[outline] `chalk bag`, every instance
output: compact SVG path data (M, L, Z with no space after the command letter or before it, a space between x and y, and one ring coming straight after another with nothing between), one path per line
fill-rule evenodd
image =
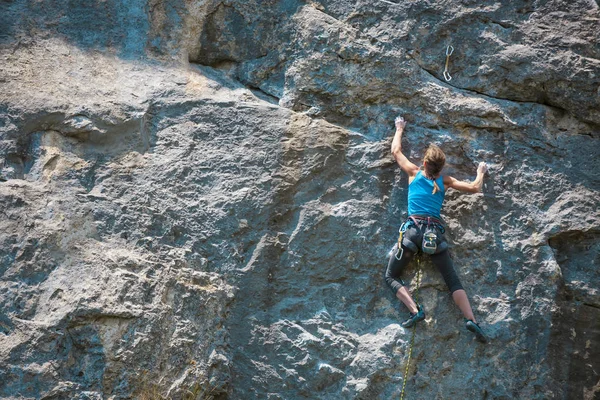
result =
M436 242L437 238L437 235L435 231L430 229L427 229L423 235L422 248L423 253L429 254L433 254L436 252L437 246Z

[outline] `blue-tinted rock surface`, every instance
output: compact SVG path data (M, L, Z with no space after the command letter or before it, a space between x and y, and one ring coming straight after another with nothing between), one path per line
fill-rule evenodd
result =
M150 0L93 2L14 0L0 3L0 294L0 398L57 398L384 399L398 397L402 388L411 335L398 324L408 314L382 281L388 255L406 211L407 181L389 153L395 115L402 114L408 121L403 148L416 163L430 141L441 145L447 154L447 173L464 180L473 179L478 161L490 164L482 195L447 193L444 211L455 265L490 343L481 346L467 330L437 270L424 258L419 294L428 318L418 325L406 387L408 398L593 399L600 397L599 177L600 95L599 6L595 1L440 2L428 1L212 1ZM448 63L452 81L443 79L447 45L455 47ZM404 275L414 289L417 269L414 262Z

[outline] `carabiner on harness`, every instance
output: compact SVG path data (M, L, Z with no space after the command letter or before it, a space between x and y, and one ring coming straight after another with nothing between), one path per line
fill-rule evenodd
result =
M399 230L399 234L396 254L394 255L397 260L401 260L403 254L402 241L404 233L408 227L408 221L405 221L401 226Z

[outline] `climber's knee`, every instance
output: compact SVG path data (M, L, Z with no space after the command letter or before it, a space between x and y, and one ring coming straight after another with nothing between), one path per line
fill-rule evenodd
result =
M450 292L454 293L455 291L463 289L463 287L457 274L453 266L453 263L450 257L449 251L447 249L442 252L431 255L431 260L436 266L440 272Z

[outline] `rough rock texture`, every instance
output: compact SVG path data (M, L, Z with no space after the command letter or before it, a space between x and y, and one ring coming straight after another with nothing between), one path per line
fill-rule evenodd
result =
M600 399L599 147L600 127L600 14L598 1L447 1L153 0L59 1L11 0L0 5L0 397L60 399L144 398L297 399L386 399L398 397L405 377L408 398L531 399ZM394 117L400 113L409 120L403 147L416 163L431 140L447 152L447 174L472 180L478 160L491 164L482 196L448 192L444 211L453 258L476 313L492 342L482 346L467 332L438 272L424 259L419 294L429 317L418 327L408 376L403 376L411 335L398 324L407 315L382 280L388 254L406 210L407 182L389 153ZM450 82L442 77L448 44L455 48L449 62ZM416 264L404 276L415 287Z

